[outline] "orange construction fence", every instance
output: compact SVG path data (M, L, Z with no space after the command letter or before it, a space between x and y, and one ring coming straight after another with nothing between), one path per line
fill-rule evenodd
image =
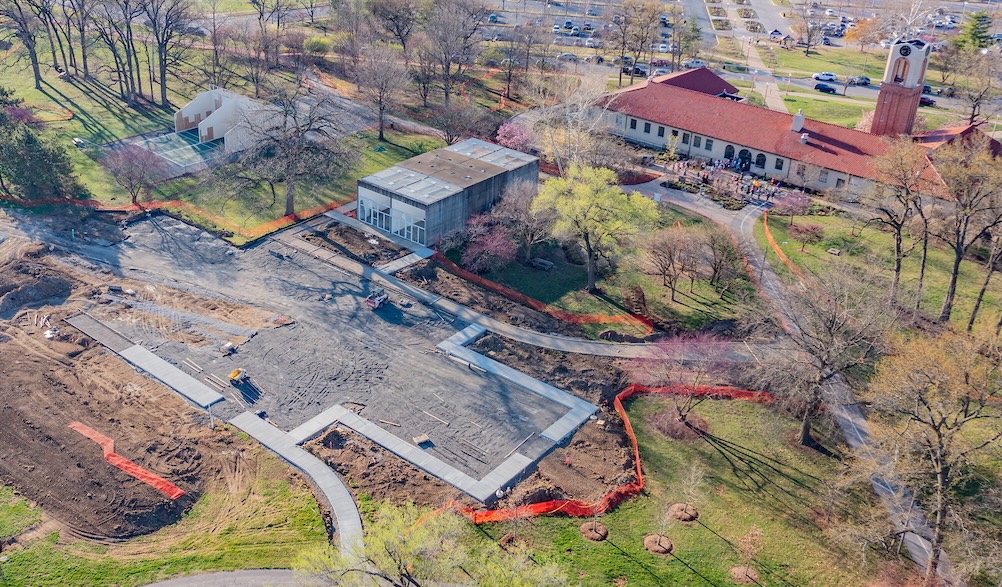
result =
M771 247L776 253L778 257L785 266L798 277L803 279L804 275L800 268L793 264L780 248L772 235L768 225L768 212L763 210L763 223L764 233Z
M114 466L156 489L174 501L186 493L175 485L152 472L142 467L114 452L114 441L92 428L82 423L76 421L69 423L68 427L95 442L102 447L105 460Z
M554 500L499 510L478 511L465 505L456 509L475 524L499 522L521 517L533 517L543 515L559 514L575 517L587 517L606 512L642 491L644 487L644 479L638 445L631 422L621 403L634 395L645 394L692 395L720 399L737 399L758 402L767 402L773 399L770 393L750 391L726 386L699 386L694 389L688 386L649 387L637 384L631 384L621 391L613 400L615 410L623 420L625 429L632 447L636 471L636 481L618 487L610 491L599 501L591 503L579 500Z
M574 324L622 324L636 326L644 329L644 337L653 331L653 321L646 317L634 314L615 315L593 314L580 314L568 312L555 308L541 301L461 268L437 250L433 256L446 270L457 276L533 309L547 314L559 320Z

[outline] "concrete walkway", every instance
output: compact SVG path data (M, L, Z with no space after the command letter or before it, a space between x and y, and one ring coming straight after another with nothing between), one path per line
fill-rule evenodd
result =
M788 109L783 99L779 86L761 57L758 47L744 40L741 45L746 57L749 68L758 71L754 76L755 90L764 96L766 108L788 114ZM766 46L761 50L769 50Z
M148 585L145 587L297 587L303 585L303 577L288 569L260 569L190 575Z
M344 557L361 560L364 550L361 519L352 495L329 466L297 445L289 435L249 412L243 412L229 422L260 442L264 446L304 473L324 497L328 504L336 521L335 531L339 540L341 553Z

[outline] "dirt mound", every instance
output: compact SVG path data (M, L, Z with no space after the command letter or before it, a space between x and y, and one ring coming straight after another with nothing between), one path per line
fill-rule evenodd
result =
M673 519L684 522L691 522L697 520L700 515L698 509L691 505L686 503L677 503L671 505L668 510L668 513Z
M669 555L673 550L674 546L670 539L666 536L659 534L650 534L644 537L643 541L645 549L652 553L662 555Z
M759 575L755 569L749 566L738 566L730 569L730 576L733 581L739 584L758 584Z
M608 537L609 533L608 528L600 522L594 521L589 521L582 524L579 529L583 537L592 541L603 541Z
M60 303L68 297L72 288L72 282L63 275L44 264L28 260L18 260L0 268L0 319L10 319L23 307L36 307L50 303Z
M680 421L678 409L673 405L666 410L656 414L651 418L651 422L656 429L673 440L688 441L698 440L709 431L708 422L697 414L691 412L687 414L684 421Z
M550 480L543 478L537 471L527 479L517 485L514 489L509 499L512 505L524 505L567 498L561 489L554 486Z
M377 500L388 500L395 503L410 502L423 506L438 507L451 499L466 503L474 503L465 499L458 490L418 469L363 437L349 430L331 429L303 446L347 479L353 487Z

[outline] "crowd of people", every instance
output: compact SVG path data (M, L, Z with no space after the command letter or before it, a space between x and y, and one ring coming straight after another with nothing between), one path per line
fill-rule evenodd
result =
M748 200L757 199L771 201L781 196L784 186L780 180L773 178L758 178L744 171L744 162L738 159L726 159L706 161L690 159L676 161L666 165L666 170L674 173L682 181L697 181L700 185L700 194L705 193L705 186L711 186L720 191L729 192L732 196Z

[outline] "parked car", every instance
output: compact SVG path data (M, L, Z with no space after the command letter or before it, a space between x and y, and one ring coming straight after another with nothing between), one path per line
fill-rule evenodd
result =
M585 58L585 62L590 63L601 64L605 62L605 58L600 55L590 55Z
M595 8L589 8L586 13L589 16L599 16L599 11Z
M597 42L596 40L592 38L588 38L585 42L585 46L589 48L592 48L597 47Z
M570 35L575 37L580 36L580 28L576 26L571 29Z
M825 12L825 16L833 17L837 16L836 10L832 9L826 9Z
M565 53L560 53L557 57L558 60L575 62L579 59L574 53L564 52Z
M837 74L830 72L822 72L813 74L813 79L819 81L837 81Z
M491 23L497 23L498 21L498 15L493 13L489 15L488 20Z
M827 36L823 36L821 41L823 46L831 46L832 44L831 39Z
M657 46L659 47L657 48L659 53L668 53L669 49L669 48L668 44L663 43Z
M933 107L936 105L936 101L929 97L925 96L921 96L919 102L919 106L926 106Z
M814 89L820 92L830 94L836 94L837 92L836 88L826 83L819 83L814 86Z
M565 20L564 24L564 28L567 29L571 29L574 27L573 22L572 20Z
M561 31L561 30L560 26L555 24L552 28L552 32L555 34L559 34Z
M672 71L668 68L656 68L651 72L651 76L658 76L668 74Z
M922 93L925 94L931 94L932 92L932 88L930 85L926 84L924 85L923 86Z
M870 78L863 76L853 76L848 78L847 82L849 85L860 86L869 86L871 82Z
M703 60L697 59L691 59L685 61L680 64L684 67L693 69L697 68L706 67L707 65Z

